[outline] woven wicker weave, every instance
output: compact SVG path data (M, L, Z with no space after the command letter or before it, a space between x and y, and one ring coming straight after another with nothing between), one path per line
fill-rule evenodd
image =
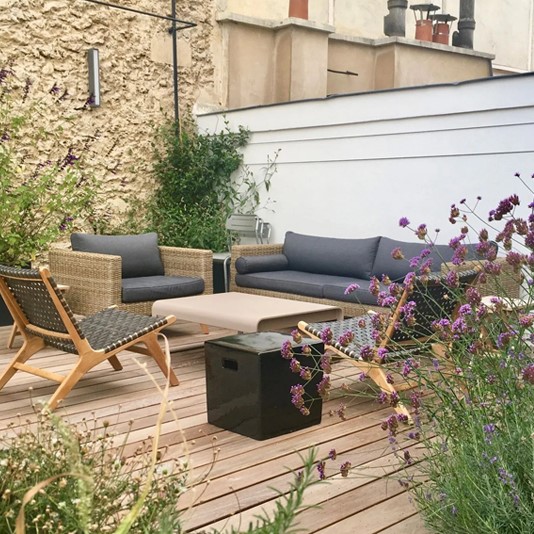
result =
M110 306L116 306L120 309L141 314L150 315L153 301L148 301L132 303L122 303L121 298L122 291L121 264L121 257L112 255L81 252L74 252L69 250L53 248L49 253L50 270L57 282L69 286L68 299L72 309L78 314L89 315ZM213 267L212 252L207 250L160 246L159 248L164 267L165 276L180 276L201 277L204 281L205 286L203 294L213 294Z
M512 298L520 298L520 290L523 279L521 273L515 272L512 266L506 262L505 258L497 258L494 262L499 264L501 268L501 274L497 276L495 275L488 275L485 283L478 284L479 293L483 296L498 296ZM443 263L441 267L441 271L444 275L451 270L462 271L475 269L482 272L484 262L479 260L472 260L466 262L459 266L454 265L451 263Z
M56 381L60 383L49 402L50 409L54 409L59 401L63 399L86 372L107 359L116 371L122 368L116 356L118 352L128 349L152 356L172 385L178 385L178 380L167 364L164 354L156 338L158 331L175 321L174 317L150 317L120 310L115 307L103 310L79 322L47 269L35 270L14 268L0 265L0 293L7 305L23 338L23 345L13 359L0 376L0 390L18 370ZM33 367L24 363L33 355L48 345L78 356L77 362L65 377L47 370ZM142 342L147 348L136 348L134 344Z

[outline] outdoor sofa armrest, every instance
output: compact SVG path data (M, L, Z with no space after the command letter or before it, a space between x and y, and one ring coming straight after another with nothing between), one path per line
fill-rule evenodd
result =
M204 294L213 294L213 254L211 250L183 248L164 246L159 246L160 253L164 268L165 275L170 276L177 276L200 277L204 280L205 285Z
M521 273L515 272L512 266L506 262L505 258L500 257L495 259L495 262L501 266L501 272L499 276L488 275L486 283L477 285L481 296L498 296L512 298L520 298L520 290L523 279ZM474 269L482 271L485 260L470 260L458 266L451 263L443 263L441 267L442 274L445 274L451 270L462 271Z
M84 315L95 313L105 308L121 302L122 284L122 261L120 256L74 251L56 248L52 248L49 252L49 258L50 270L56 282L70 286L65 296L74 313Z
M235 263L238 258L242 256L252 256L269 255L282 254L283 248L283 243L277 244L255 244L233 245L231 249L230 280L230 290L234 291L236 287L235 280L236 271L235 268Z

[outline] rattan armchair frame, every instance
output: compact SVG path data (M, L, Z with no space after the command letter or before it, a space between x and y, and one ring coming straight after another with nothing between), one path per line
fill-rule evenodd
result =
M120 256L82 252L75 252L67 249L53 248L49 251L49 268L57 282L69 286L68 300L74 312L81 315L88 315L110 306L115 306L123 310L147 315L151 314L153 301L147 301L131 303L125 303L121 302L122 288L122 260ZM159 248L164 268L164 274L168 276L180 276L201 277L204 281L204 294L213 294L213 253L209 250L161 246Z
M48 402L49 409L54 410L60 401L65 398L82 377L92 368L107 360L115 370L123 369L116 355L126 349L153 357L171 385L179 385L178 380L157 339L158 333L176 320L174 316L162 317L150 317L121 310L115 307L105 309L80 321L76 318L48 269L34 270L0 266L0 292L23 338L23 345L0 375L0 391L19 370L60 383ZM32 366L25 362L48 345L77 356L77 360L70 371L65 375Z

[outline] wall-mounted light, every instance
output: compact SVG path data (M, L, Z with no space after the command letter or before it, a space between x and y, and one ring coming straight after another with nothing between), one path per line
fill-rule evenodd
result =
M92 48L87 51L88 70L89 92L89 98L87 104L91 107L98 107L101 105L100 94L99 60L99 53L98 49Z

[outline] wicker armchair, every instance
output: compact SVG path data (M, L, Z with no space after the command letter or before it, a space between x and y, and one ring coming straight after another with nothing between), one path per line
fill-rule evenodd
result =
M77 314L88 315L113 305L123 310L141 314L150 315L154 300L128 303L122 303L122 261L120 256L87 252L76 252L69 250L54 248L49 251L49 260L50 270L57 282L69 286L67 298L72 309ZM208 250L194 249L160 246L159 249L166 276L176 276L199 277L204 280L204 294L213 294L213 267L212 252Z

